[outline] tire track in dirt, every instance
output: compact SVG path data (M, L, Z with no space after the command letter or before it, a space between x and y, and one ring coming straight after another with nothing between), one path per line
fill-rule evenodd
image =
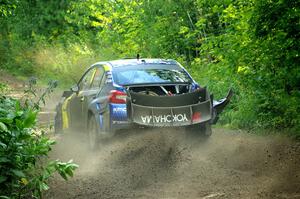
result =
M110 140L103 143L98 151L90 152L87 148L83 134L67 134L60 138L57 146L53 152L52 157L57 157L67 160L73 157L80 166L74 178L66 182L57 177L51 181L51 190L46 193L46 198L149 198L229 198L300 198L300 172L299 168L300 162L300 144L280 136L268 136L264 137L220 129L215 129L212 137L206 140L201 138L188 136L179 130L167 130L159 129L152 131L148 130L137 132L129 132L121 134Z

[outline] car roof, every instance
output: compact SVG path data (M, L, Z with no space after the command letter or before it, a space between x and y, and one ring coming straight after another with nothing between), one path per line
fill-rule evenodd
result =
M178 69L182 68L182 67L177 61L170 59L152 59L146 58L148 59L124 59L108 61L98 62L92 65L108 65L111 69L116 68L129 68L127 67L133 68L138 67L136 68L150 67L160 68L159 67L163 68Z

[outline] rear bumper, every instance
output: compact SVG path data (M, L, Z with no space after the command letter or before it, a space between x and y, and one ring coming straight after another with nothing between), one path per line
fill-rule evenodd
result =
M131 104L131 111L127 112L127 108L125 104L110 104L110 124L111 128L115 130L124 129L129 129L151 127L180 127L189 126L210 121L212 118L211 100L206 101L201 103L190 105L185 106L169 107L153 107Z
M212 96L208 97L209 95L205 89L192 93L175 96L148 96L139 94L131 93L131 97L127 99L127 104L110 104L110 116L111 128L116 129L124 129L140 127L171 127L190 126L207 122L214 124L218 121L218 116L228 104L233 94L232 90L229 91L227 96L223 99L218 101L213 101Z
M152 126L140 124L135 123L131 122L129 122L126 124L113 124L112 127L113 130L138 130L138 131L143 129L147 130L145 129L176 129L180 131L191 128L197 128L199 124L200 125L207 124L211 124L210 121L206 121L196 124L181 126Z
M153 107L145 106L134 104L131 105L131 114L132 122L143 126L160 127L168 127L187 126L205 122L210 121L212 118L211 103L209 99L207 101L191 105L184 106L170 107Z
M187 126L201 123L209 121L212 119L212 103L209 95L206 89L202 88L193 92L177 95L167 96L169 95L159 96L147 95L133 92L129 92L129 97L127 101L127 114L130 121L136 124L145 126L154 127L170 127Z

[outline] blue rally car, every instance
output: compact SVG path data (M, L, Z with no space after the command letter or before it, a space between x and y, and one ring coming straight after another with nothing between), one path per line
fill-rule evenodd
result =
M57 113L55 119L55 131L60 132L70 128L87 132L91 148L96 148L99 140L104 137L111 136L118 130L136 127L182 127L188 131L198 133L207 136L211 135L211 124L216 123L218 116L228 103L232 95L231 89L226 98L216 101L206 88L199 86L182 66L174 60L154 59L123 59L121 60L99 62L92 65L83 75L76 85L72 87L70 91L64 91L61 102L57 106Z

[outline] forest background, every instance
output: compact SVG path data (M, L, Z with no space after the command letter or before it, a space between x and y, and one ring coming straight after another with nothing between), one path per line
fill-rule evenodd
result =
M235 95L230 106L222 116L220 120L220 124L252 131L259 129L281 132L290 132L296 136L300 137L300 70L299 63L300 1L292 0L176 0L56 0L50 1L40 0L0 0L0 68L8 71L17 76L35 76L46 81L50 79L58 79L62 88L71 87L86 68L97 61L134 57L139 53L142 57L163 58L171 58L180 62L202 86L207 86L214 94L215 98L219 98L225 95L229 88L233 88Z

